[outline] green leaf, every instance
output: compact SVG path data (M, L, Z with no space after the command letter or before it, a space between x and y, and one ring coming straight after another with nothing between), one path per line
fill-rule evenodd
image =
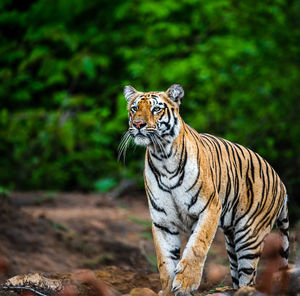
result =
M95 77L96 73L94 65L92 59L88 56L84 56L82 60L82 66L85 73L90 79L93 79Z
M98 192L107 192L113 188L117 183L115 179L111 178L102 178L104 179L100 179L94 183L94 189Z

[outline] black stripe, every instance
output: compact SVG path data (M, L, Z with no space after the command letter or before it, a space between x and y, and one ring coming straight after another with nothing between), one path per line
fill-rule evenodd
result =
M251 180L249 176L249 161L248 159L248 164L246 176L247 193L247 196L250 197L251 200L250 205L254 204L253 203L254 192L253 191L253 185Z
M259 232L263 227L267 223L272 221L273 215L270 215L271 211L272 211L275 204L275 200L274 197L271 201L271 203L269 207L268 208L267 213L266 211L262 219L261 218L259 222L256 226L256 229L255 229L258 234Z
M208 148L211 154L213 154L213 153L209 144L211 144L211 141L205 137L205 134L201 134L202 138L205 140L206 144L206 145Z
M284 251L282 247L279 252L280 256L286 259L288 259L289 253L289 248L288 248L285 250Z
M259 169L260 179L262 176L262 168L260 156L256 153L253 154L256 156L256 157L259 164Z
M236 249L236 253L237 253L242 250L246 251L247 250L251 250L255 249L261 244L264 239L264 238L261 240L257 242L257 238L254 238L254 240L249 241L243 245ZM257 243L254 245L253 245L256 241Z
M229 188L228 187L226 188L226 196L223 208L221 216L221 225L223 225L224 221L224 219L226 215L229 211L228 209L230 205L231 204L227 202L228 200L229 195L231 191L232 186L231 184L231 180L228 168L227 163L226 163L228 178L229 182L229 186L228 184L226 185L230 187L230 191ZM232 166L232 162L230 162L230 170L232 178L235 179ZM229 190L228 193L227 190L228 190ZM234 184L234 179L233 182Z
M235 144L231 143L230 142L230 146L232 153L232 157L234 161L234 164L237 171L237 159L238 157L239 163L240 173L242 177L242 169L241 162L240 158L236 149L233 145ZM236 157L237 155L237 158Z
M174 111L175 113L174 108L171 108L171 111L174 119L174 123L171 127L171 128L168 132L164 131L162 135L163 137L168 136L169 136L173 137L175 134L174 130L176 125L177 125L178 121L178 120L175 116ZM170 121L169 119L168 123Z
M152 154L150 155L157 159L161 161L163 159L161 158L155 154L155 153L151 151L150 153Z
M180 258L180 248L176 248L170 251L171 255L172 254L171 258L175 260L179 260Z
M238 272L240 273L238 274L243 273L249 275L250 275L256 270L253 268L243 268L239 270Z
M236 154L238 158L240 171L240 175L242 176L242 162L238 152L235 147L234 147L236 151Z
M253 170L255 170L253 162L252 153L249 149L246 148L249 154L250 158L250 167L252 180L254 183L255 179L255 173L254 175L255 171Z
M176 171L174 175L170 177L170 180L174 178L179 174L182 169L182 160L183 162L184 160L184 166L187 160L187 152L185 146L185 140L183 136L182 145L180 156L179 163ZM185 153L185 159L183 160L183 155L184 151Z
M181 174L177 182L174 186L170 187L170 189L173 189L178 187L181 186L182 183L184 178L185 172L184 168L185 168L188 157L186 148L185 150L183 162L182 164L180 160L180 163L178 169L179 170L177 174L176 172L176 176L179 172ZM174 176L171 177L171 178L172 179Z
M195 144L197 148L197 164L199 164L200 161L199 156L199 149L198 142L191 127L187 125L187 127L189 130L189 131L194 139ZM186 190L186 192L190 191L197 183L199 179L200 173L200 169L198 165L198 167L197 175L194 182L193 183L190 187L190 188Z
M222 157L220 145L218 142L218 140L214 137L208 134L205 135L210 138L215 151L216 151L218 165L215 165L215 175L219 177L219 180L216 180L217 184L218 184L218 188L217 189L218 193L220 192L221 180L221 163ZM218 171L219 173L216 172Z
M166 227L158 224L154 222L155 227L156 227L172 235L179 235L179 232L175 231L174 232L170 230Z
M284 228L286 229L280 228L280 232L282 232L285 236L289 236L289 232L288 234L289 231L289 228Z
M189 205L188 204L188 209L189 211L191 207L197 202L199 194L202 188L202 183L201 185L196 193L192 198Z
M225 197L224 204L226 204L231 191L231 180L229 172L229 169L227 164L226 162L227 178L226 194Z
M236 254L233 253L227 250L227 252L231 260L237 261L237 257Z
M232 277L232 282L238 286L239 284L239 280L234 277Z
M243 151L239 144L233 143L235 146L235 147L239 149L243 156L244 159L245 157L244 152ZM248 150L247 147L246 149Z
M174 186L170 187L171 190L176 188L182 185L184 178L185 172L183 168L185 167L185 163L186 163L187 156L186 155L184 165L182 166L182 170L180 171L182 171L180 176L177 182Z
M235 269L233 270L237 269L238 265L234 262L230 261L230 265L231 269Z
M241 235L238 239L235 239L235 244L237 245L239 242L243 240L243 238L247 237L249 234L251 230L249 227L246 232L245 230L245 233Z
M228 146L227 141L223 139L220 139L221 141L224 145L226 149L228 157L229 160L230 158L230 154Z
M216 192L213 192L210 197L204 208L201 210L199 214L201 214L211 202L214 198L216 196Z
M285 219L278 220L277 223L278 227L279 227L284 223L288 223L289 222L288 218L283 218Z
M161 184L160 177L160 172L156 169L151 160L150 156L148 155L147 159L148 161L149 166L151 170L154 175L158 185L160 189L166 192L167 192L171 193L170 192L169 188L165 188L162 186L168 187L162 183Z
M268 196L270 187L270 183L269 172L269 167L265 160L264 160L266 167L267 182L267 185L266 196Z
M147 190L149 195L149 199L152 206L156 211L163 212L165 214L166 214L165 210L157 205L155 201L154 200L153 195L150 189L147 186Z
M239 201L239 197L240 197L239 193L235 193L234 200L233 198L234 202L232 205L232 212L231 221L230 225L233 225L233 222L236 216L236 212ZM238 192L237 190L236 192Z
M252 260L260 257L262 255L259 253L256 253L252 254L247 254L240 257L239 256L239 260L244 259Z

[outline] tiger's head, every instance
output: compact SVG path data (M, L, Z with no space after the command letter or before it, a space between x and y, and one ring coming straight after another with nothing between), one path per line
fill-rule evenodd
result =
M139 92L131 86L125 86L124 91L124 96L128 102L129 120L129 132L135 143L144 146L155 145L162 146L167 143L171 143L177 136L179 134L180 126L179 106L184 95L184 89L178 84L174 84L166 91Z

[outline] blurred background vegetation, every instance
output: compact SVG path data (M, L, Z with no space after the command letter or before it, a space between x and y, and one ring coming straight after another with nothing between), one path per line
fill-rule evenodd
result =
M291 214L294 220L299 217L300 149L299 99L300 95L300 0L249 1L221 0L206 1L202 0L117 0L113 1L59 0L30 0L24 1L0 0L0 182L1 190L61 190L102 191L109 190L123 179L136 179L141 181L144 154L140 148L128 153L126 165L117 161L117 148L121 137L127 127L126 103L122 93L123 85L131 84L140 91L165 90L173 83L181 83L186 93L180 110L185 121L201 132L208 132L242 144L260 153L279 173L288 188Z

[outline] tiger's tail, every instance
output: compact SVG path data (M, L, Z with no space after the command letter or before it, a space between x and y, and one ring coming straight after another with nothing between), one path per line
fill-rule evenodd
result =
M287 199L287 195L283 205L283 206L280 212L276 223L282 237L282 246L279 252L283 260L283 263L282 268L286 268L288 264L289 248L289 223L288 214Z

